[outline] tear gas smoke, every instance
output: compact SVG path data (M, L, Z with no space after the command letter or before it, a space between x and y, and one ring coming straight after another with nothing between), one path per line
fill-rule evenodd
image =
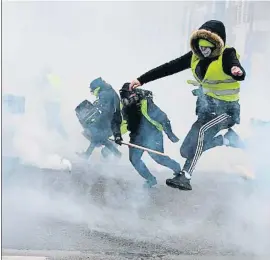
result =
M242 125L235 127L244 138L249 140L248 152L230 148L217 148L204 154L194 174L194 192L185 193L162 186L150 194L141 189L142 180L129 163L126 146L120 148L124 155L120 162L113 161L103 162L99 160L99 150L94 154L85 177L92 189L103 189L103 202L74 193L75 185L62 181L60 190L54 189L54 185L45 188L39 184L39 178L47 178L44 173L31 174L26 170L22 170L20 176L10 174L7 182L3 181L3 241L22 241L31 236L33 222L46 229L48 219L56 219L78 225L87 225L89 230L96 230L123 237L167 244L178 249L181 240L195 242L194 251L210 243L229 251L234 248L241 252L257 254L270 254L269 210L269 133L258 134L250 125L250 118L269 120L269 88L267 84L267 59L259 60L269 54L269 36L265 36L262 49L247 49L244 42L249 32L245 24L229 27L231 20L228 14L223 22L227 25L228 43L234 46L247 62L242 65L247 69L248 79L242 84L241 105L241 115ZM3 94L8 93L24 96L26 100L26 112L20 115L3 112L3 155L19 157L24 164L42 168L58 168L62 158L74 158L75 151L85 149L89 142L80 134L82 130L73 109L85 98L91 100L88 85L92 79L101 76L117 90L126 82L131 80L148 70L185 53L189 48L189 34L208 19L220 19L213 12L214 2L192 2L18 2L4 1L3 9ZM190 70L178 74L147 84L145 88L153 91L155 101L167 114L171 121L174 132L178 134L180 142L174 145L165 137L165 152L183 164L184 160L180 157L179 147L195 118L195 100L186 81L192 77ZM67 134L67 139L57 130L48 127L45 102L57 102L61 109L59 120ZM250 182L245 182L236 174L234 166L244 164L253 167L257 178ZM60 77L61 83L59 89L48 88L41 83L47 67ZM145 161L157 177L161 185L169 175L146 156ZM256 2L256 10L266 19L265 13L269 8L269 2ZM98 175L110 179L98 188ZM223 14L225 5L221 4L218 11ZM17 232L9 232L13 226L18 227ZM23 230L27 231L28 237L23 236ZM69 189L68 195L62 189Z

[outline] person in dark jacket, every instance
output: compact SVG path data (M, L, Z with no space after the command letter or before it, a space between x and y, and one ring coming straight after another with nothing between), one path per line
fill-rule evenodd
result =
M122 156L120 152L112 141L108 140L112 135L119 135L120 131L119 122L121 125L122 117L120 107L120 99L115 90L107 83L101 78L97 78L90 83L90 92L97 98L93 104L86 100L76 107L76 113L79 120L84 129L83 135L91 142L86 152L81 155L88 159L96 147L105 146L101 151L103 156L106 157L111 153L118 157Z
M176 135L172 131L170 122L167 116L153 101L152 92L145 90L137 89L133 91L129 91L129 83L125 83L121 89L120 92L121 101L123 106L122 111L122 115L127 124L127 129L130 133L130 143L145 147L160 152L164 153L163 140L163 131L165 132L170 140L175 143L179 141ZM146 187L151 187L157 184L157 180L150 172L144 163L141 158L144 151L133 147L129 147L129 158L131 163L138 172L146 181L144 185ZM174 174L179 174L181 170L180 164L173 160L169 157L152 153L148 154L158 163L173 170ZM115 142L121 146L122 137L121 134L115 136Z
M216 20L210 20L205 23L191 35L190 41L191 51L180 57L147 72L135 80L131 82L130 89L138 87L151 81L177 73L187 69L191 69L196 83L200 87L192 92L197 96L196 109L197 121L193 124L182 145L180 151L181 155L186 159L182 172L177 176L171 179L166 179L166 184L171 187L186 190L191 190L190 179L198 160L203 152L214 147L224 145L235 147L243 147L239 136L230 127L240 123L240 107L239 103L240 81L244 81L246 73L239 61L239 55L234 48L226 45L226 32L224 24L220 21ZM224 136L216 135L219 131L224 129L228 129L228 131ZM194 84L194 81L188 81L188 83Z

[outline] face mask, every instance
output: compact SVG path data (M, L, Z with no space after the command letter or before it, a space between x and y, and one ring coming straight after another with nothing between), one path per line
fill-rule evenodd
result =
M199 48L204 57L209 57L212 51L211 48L207 47L205 47L199 46Z

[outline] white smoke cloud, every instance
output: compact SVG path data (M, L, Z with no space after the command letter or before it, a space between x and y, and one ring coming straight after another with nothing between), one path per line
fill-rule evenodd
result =
M81 129L74 112L76 105L84 99L90 99L88 88L89 83L93 78L101 76L117 90L126 82L131 80L148 70L183 54L188 50L190 30L195 29L208 19L218 18L207 8L209 3L200 2L202 9L190 10L195 2L4 2L3 10L3 92L26 96L26 114L21 116L3 114L3 134L9 139L3 153L10 149L12 154L21 158L23 162L44 168L58 168L62 156L71 156L75 151L86 149L88 144L80 133ZM170 215L182 194L172 189L168 200L163 200L164 204L158 205L155 213L147 211L152 218L143 219L140 210L148 205L150 199L144 193L134 192L133 197L128 199L129 204L125 204L120 192L114 197L109 196L116 187L108 190L109 206L102 208L90 203L89 209L81 209L86 206L74 202L70 205L62 197L53 203L42 189L34 201L32 195L26 194L25 198L33 203L31 210L55 216L75 222L86 222L91 229L100 229L123 235L127 229L134 236L147 237L151 240L153 232L160 233L153 236L161 238L183 234L193 235L204 226L215 207L208 201L204 201L203 210L195 217L193 213L185 214L185 219L180 222L181 215ZM239 195L232 199L230 211L226 213L225 226L222 237L224 244L234 244L244 251L256 253L269 253L267 246L269 239L269 196L261 182L256 182L257 190L250 196ZM174 145L165 137L165 152L183 164L184 160L180 156L179 147L195 119L195 99L192 95L190 86L186 84L186 80L192 77L190 70L147 84L145 88L153 91L155 101L167 114L171 120L174 131L180 138L180 143ZM229 173L234 177L233 169L238 165L244 164L255 169L258 176L264 178L268 171L269 139L259 140L255 139L248 152L229 148L218 148L203 155L194 174L193 180L198 186L203 178L201 171L210 172L217 172L222 175ZM269 114L267 66L264 53L254 52L246 54L252 57L252 66L250 76L242 85L241 103L242 115L242 125L235 127L244 138L252 136L249 121L252 117L269 120ZM47 128L43 100L53 100L58 92L61 108L61 120L69 136L69 140L64 140L58 133ZM129 172L116 172L111 170L113 163L103 166L102 175L114 175L134 182L135 187L141 183L141 179L128 162L126 147L121 147L121 151L125 154L122 163ZM62 83L57 93L52 89L45 95L37 80L48 65L60 76ZM145 160L148 166L157 171L158 179L162 182L170 175L164 176L162 167L158 166L146 156ZM232 41L227 43L233 45L241 52L246 52L242 41ZM235 28L236 39L245 39L244 27ZM265 39L263 51L269 53L269 35ZM117 210L118 200L126 206ZM239 194L244 193L242 184L239 184ZM228 40L234 36L228 32ZM215 182L219 176L215 176L211 182ZM166 212L161 215L160 208ZM93 162L99 162L96 156ZM59 207L63 210L55 213ZM196 205L196 198L191 201ZM8 197L14 202L14 197ZM173 203L168 203L170 197ZM90 217L89 212L95 212ZM217 238L212 233L212 239ZM200 235L204 232L202 228Z

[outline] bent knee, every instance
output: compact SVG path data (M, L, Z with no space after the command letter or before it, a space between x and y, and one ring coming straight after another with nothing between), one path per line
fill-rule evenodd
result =
M183 158L187 158L187 153L186 149L181 146L180 149L180 154Z
M185 146L182 145L180 148L180 155L184 158L189 159L187 158L192 158L194 155L194 151L191 150L194 150L189 147Z

